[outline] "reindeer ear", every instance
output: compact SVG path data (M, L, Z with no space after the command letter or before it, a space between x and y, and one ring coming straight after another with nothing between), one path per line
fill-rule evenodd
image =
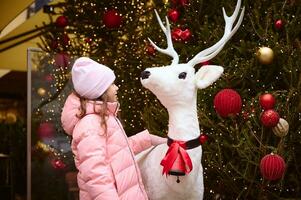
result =
M197 72L195 76L196 78L195 77L196 84L199 89L203 89L209 86L217 80L222 74L224 70L223 67L215 65L204 65L206 66L202 66Z

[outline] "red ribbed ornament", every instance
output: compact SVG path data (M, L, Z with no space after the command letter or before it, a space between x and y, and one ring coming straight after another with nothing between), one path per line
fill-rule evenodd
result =
M276 180L282 178L284 174L285 170L285 163L284 159L280 156L272 153L272 154L267 155L262 158L260 164L260 170L263 177L268 180Z
M222 117L227 117L230 115L234 115L238 114L241 110L242 106L242 101L240 96L235 90L231 89L224 89L219 92L218 92L214 98L214 107L217 113Z
M274 127L278 124L280 117L278 113L274 110L272 109L271 109L264 111L261 115L260 120L262 124L266 127L270 127L268 128Z

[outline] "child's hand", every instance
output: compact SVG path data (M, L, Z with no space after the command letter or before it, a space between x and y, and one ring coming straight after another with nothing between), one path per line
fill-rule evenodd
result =
M160 144L167 143L167 138L160 137L155 135L150 134L151 142L152 145L155 146Z

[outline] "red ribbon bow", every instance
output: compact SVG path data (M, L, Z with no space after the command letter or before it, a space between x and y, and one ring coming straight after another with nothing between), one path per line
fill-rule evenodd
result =
M186 151L186 147L185 142L181 141L175 141L175 139L171 145L170 145L168 150L165 156L162 160L160 164L164 167L163 168L162 174L166 174L166 176L171 169L177 157L178 156L179 156L183 159L181 159L185 167L185 174L188 174L192 169L192 162L189 155Z

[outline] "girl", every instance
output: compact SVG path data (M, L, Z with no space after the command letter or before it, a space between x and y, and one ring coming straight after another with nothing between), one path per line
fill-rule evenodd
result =
M107 67L96 62L86 57L82 57L76 60L72 68L72 80L75 92L71 93L66 100L61 117L62 125L67 134L72 135L72 142L71 146L74 154L75 164L79 172L77 178L80 191L80 200L87 200L147 200L148 198L145 191L138 166L134 158L134 155L154 145L166 143L166 139L150 134L146 130L129 138L128 139L121 124L117 117L118 108L117 95L118 87L113 83L115 79L115 75L113 71Z

